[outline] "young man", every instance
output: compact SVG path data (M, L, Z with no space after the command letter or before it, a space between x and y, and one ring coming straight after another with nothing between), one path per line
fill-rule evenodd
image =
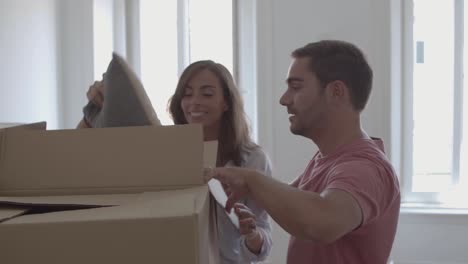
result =
M368 100L372 84L372 71L361 51L352 44L341 41L321 41L315 43L311 43L294 51L286 82L288 87L280 100L290 115L289 119L291 132L311 139L319 148L302 175L288 185L263 176L255 171L236 168L216 168L210 171L207 176L216 178L225 184L229 198L226 209L230 210L235 202L241 198L250 197L263 207L278 224L291 235L287 260L289 264L310 263L383 264L387 262L395 235L398 220L400 201L399 183L396 175L384 152L382 140L369 137L361 127L360 115Z

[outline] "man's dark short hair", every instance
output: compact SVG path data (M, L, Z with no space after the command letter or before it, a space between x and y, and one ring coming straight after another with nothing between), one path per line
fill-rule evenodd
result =
M331 40L323 40L318 42L310 43L302 47L295 50L291 54L293 58L309 58L309 68L317 77L323 87L333 81L339 80L346 84L350 91L351 97L351 102L356 111L362 111L367 103L371 91L372 85L373 73L362 51L354 45L345 41Z

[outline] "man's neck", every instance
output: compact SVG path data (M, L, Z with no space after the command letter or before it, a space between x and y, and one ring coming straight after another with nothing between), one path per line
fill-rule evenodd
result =
M369 137L366 132L361 129L360 117L355 117L357 118L352 119L336 121L331 124L322 130L315 133L310 137L315 143L318 147L321 154L325 156L331 153L338 148L343 145L348 144L358 139L368 139Z

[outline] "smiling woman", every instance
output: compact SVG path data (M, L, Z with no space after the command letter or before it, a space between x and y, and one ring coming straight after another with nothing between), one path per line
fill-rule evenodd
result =
M204 135L204 141L216 139L219 143L216 166L242 167L257 171L271 178L271 167L269 159L261 147L254 143L251 138L246 116L244 111L242 98L230 72L221 64L208 60L194 62L184 70L178 82L176 90L169 103L169 110L176 124L188 124L197 123L203 125ZM222 264L233 263L248 263L262 261L269 255L272 246L271 231L271 226L268 214L254 202L248 198L236 204L235 212L239 218L239 229L233 225L226 213L224 208L217 205L216 212L220 255ZM104 106L108 100L112 100L108 89L101 82L97 82L89 88L87 95L89 100L100 108ZM87 122L83 119L78 128L92 127L91 122ZM110 75L109 70L104 77L108 84Z
M218 162L220 166L224 166L227 161L232 160L238 167L241 163L243 152L252 150L256 145L252 142L246 116L244 111L242 98L230 72L221 64L209 60L193 62L184 71L181 76L177 85L176 90L169 103L169 110L175 124L200 123L203 125L204 129L205 140L218 140L220 143L220 148Z
M189 80L185 89L184 96L181 101L181 106L185 117L188 123L199 123L203 125L204 129L204 134L205 140L214 140L218 138L222 116L228 109L223 93L221 83L214 73L209 70L205 69L197 73Z
M229 70L223 65L210 60L203 60L191 64L183 72L178 82L176 90L169 103L169 110L175 124L199 123L203 126L205 140L219 140L217 166L244 167L260 171L271 177L271 170L269 160L261 148L252 141L240 93ZM259 207L249 198L237 205L237 213L240 219L240 231L234 227L225 213L225 209L218 206L217 211L217 216L221 263L245 263L256 262L266 259L271 249L271 229L269 218L264 209Z

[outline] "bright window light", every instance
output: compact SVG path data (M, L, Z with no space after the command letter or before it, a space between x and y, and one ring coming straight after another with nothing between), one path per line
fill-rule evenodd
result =
M102 75L107 69L109 63L112 57L113 45L113 0L95 0L93 7L93 16L94 22L93 24L94 28L93 32L94 48L94 76L95 80L102 80Z
M179 71L188 65L178 65L185 64L200 60L210 59L223 64L232 72L233 66L233 39L232 0L223 0L140 0L141 71L141 78L145 88L162 123L167 125L174 123L167 111L168 102L176 87ZM182 19L181 16L189 16ZM183 40L178 39L180 36Z
M446 191L450 188L452 173L453 129L454 79L454 7L452 1L422 0L414 0L414 17L413 36L414 40L413 89L413 175L412 192L439 192ZM434 19L434 14L437 14L437 19Z
M228 68L232 74L233 70L233 49L232 0L189 0L189 19L190 41L190 61L205 60L210 59L222 64Z

